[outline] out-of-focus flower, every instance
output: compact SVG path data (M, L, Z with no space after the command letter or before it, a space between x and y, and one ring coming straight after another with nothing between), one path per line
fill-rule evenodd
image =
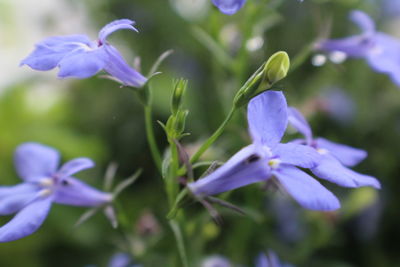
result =
M293 267L293 265L281 263L276 253L270 250L268 253L268 257L266 254L262 253L260 253L256 260L256 262L255 267Z
M50 37L36 44L36 48L28 57L21 61L21 65L27 65L36 70L45 71L50 70L56 67L60 69L58 75L61 78L72 77L81 79L90 77L103 70L110 74L112 77L124 85L134 87L141 87L147 82L147 78L128 65L116 48L111 45L107 42L107 37L112 33L118 30L127 29L137 31L133 26L134 22L128 19L122 19L111 22L100 30L97 41L90 41L86 35L74 35Z
M75 178L71 177L75 173L94 166L93 161L87 158L77 158L66 163L58 169L60 156L57 150L37 143L24 143L16 149L14 160L18 175L25 181L21 184L13 186L4 186L0 187L0 215L7 215L17 213L8 223L0 227L0 242L7 242L16 240L32 234L41 226L49 211L52 203L56 203L68 205L90 207L102 206L112 201L112 194L103 192L91 187Z
M134 264L132 258L129 254L120 252L121 253L115 253L112 257L109 262L108 267L141 267L141 265Z
M384 33L376 31L374 22L371 19L367 14L361 11L352 11L350 14L350 19L362 29L362 34L340 39L326 40L319 41L316 45L316 49L329 52L336 51L344 52L348 57L365 58L369 64L375 71L385 73L390 76L393 82L399 86L400 86L400 41L393 37Z
M232 15L236 13L238 10L242 8L246 1L247 0L212 0L212 3L223 13L228 15Z
M213 255L215 256L211 256L203 260L202 264L201 262L201 267L232 267L231 263L230 262L227 258L217 255Z
M296 143L304 143L310 147L314 148L320 155L321 160L319 164L310 170L317 176L344 187L353 187L370 186L379 189L380 185L379 181L374 177L358 173L346 167L347 166L354 166L363 160L367 155L366 151L348 146L336 143L323 138L313 138L311 127L299 111L294 108L289 108L289 120L296 129L305 136L305 140L296 140Z
M340 207L338 199L315 179L296 167L307 168L314 168L319 164L320 155L316 150L306 145L291 143L283 144L279 142L284 134L288 123L287 102L282 92L272 91L266 91L251 100L248 106L248 122L253 144L242 149L217 170L204 178L188 185L191 191L198 197L216 194L253 183L267 180L274 176L281 186L303 207L314 210L334 210Z
M356 104L351 97L347 92L339 88L331 88L326 91L322 93L320 97L318 98L319 106L318 108L322 109L322 111L327 113L331 118L339 122L344 124L349 123L353 120L356 108Z

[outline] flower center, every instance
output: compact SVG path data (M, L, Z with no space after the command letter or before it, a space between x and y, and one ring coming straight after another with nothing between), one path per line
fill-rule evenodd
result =
M277 169L279 166L281 162L281 160L277 158L272 158L274 159L271 159L268 161L268 165L273 169Z
M324 155L329 153L329 151L325 149L321 148L318 148L317 151L319 154Z
M46 188L50 188L51 187L55 184L54 179L50 178L44 178L39 181L39 185Z

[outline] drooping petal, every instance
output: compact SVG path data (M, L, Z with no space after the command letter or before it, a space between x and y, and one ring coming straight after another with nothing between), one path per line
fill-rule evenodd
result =
M268 179L269 175L268 165L262 151L261 151L253 144L242 149L238 152L222 166L212 173L207 176L196 181L188 184L189 189L196 195L205 196L212 195L235 189L252 183L263 181Z
M329 155L324 155L319 165L315 168L311 169L314 174L320 178L324 179L337 184L344 187L357 188L355 187L370 186L379 189L381 188L379 181L374 177L358 173L342 165L338 160L333 157Z
M91 159L87 158L76 158L64 164L57 173L58 174L60 178L68 177L72 175L85 169L91 168L95 166L95 164Z
M47 216L51 206L51 197L46 197L34 201L21 210L6 224L0 227L0 242L8 242L16 240L22 238L31 234L35 232L42 224L44 220Z
M228 15L232 15L242 8L246 1L247 0L212 0L212 3L223 13Z
M256 261L255 267L270 267L270 264L269 264L267 256L263 253L260 253L257 258Z
M288 119L290 124L299 132L305 136L307 144L310 145L312 142L312 132L311 128L309 124L302 114L295 108L293 107L289 107L288 110Z
M288 121L287 106L286 99L282 92L278 91L267 91L255 97L249 102L247 115L250 133L255 143L265 145L271 148L275 146L282 138L286 129Z
M25 143L17 147L14 156L14 163L18 174L22 179L27 181L39 179L44 177L48 177L55 173L57 169L59 162L59 155L58 151L50 147L46 146L36 143Z
M134 27L132 26L136 23L134 21L127 19L120 19L109 23L102 28L99 33L98 37L101 43L103 44L105 43L108 36L114 32L118 30L127 29L132 30L136 32L138 32L138 30Z
M400 55L400 42L399 40L388 35L383 33L375 33L374 38L376 45L367 56L367 60L369 64L375 71L385 73L389 75L396 84L400 86L400 65L399 61Z
M350 19L365 33L374 33L375 29L375 24L374 22L366 13L359 10L355 10L350 13Z
M68 205L88 207L93 207L102 205L112 200L112 196L110 193L106 193L96 189L81 181L77 179L72 177L67 177L69 178L64 178L54 194L54 202L56 203Z
M137 71L130 67L125 61L117 49L110 45L103 45L108 57L107 62L104 68L106 72L107 72L118 80L125 85L139 88L143 86L147 82L147 78L145 77Z
M340 208L340 204L337 198L329 191L316 180L304 172L292 166L282 164L280 169L273 172L273 173L286 190L299 204L305 208L313 210L317 210L326 211L335 210Z
M278 156L280 160L284 163L298 166L304 168L312 168L318 165L320 161L321 155L313 148L309 146L299 144L291 143L285 144L279 144L274 148L272 150L273 154Z
M366 151L341 144L335 143L326 139L322 138L317 138L316 140L317 146L318 148L325 149L331 154L335 157L343 164L347 166L353 166L357 164L363 160L367 157L367 153Z
M50 37L37 44L33 52L29 54L26 58L21 61L20 65L27 65L36 70L46 71L55 68L62 59L68 54L75 50L79 50L91 47L93 45L88 38L84 35L70 35L68 36L60 36Z
M7 215L15 213L19 211L29 203L36 198L39 188L37 185L30 183L23 183L18 185L12 186L0 187L0 215Z
M100 49L88 50L77 50L67 55L60 61L58 65L60 69L58 76L59 78L73 77L81 79L87 78L92 76L104 68L106 61L107 57L104 49L98 48Z

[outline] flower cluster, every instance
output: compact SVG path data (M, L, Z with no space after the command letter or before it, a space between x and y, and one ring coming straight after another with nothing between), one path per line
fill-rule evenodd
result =
M18 174L24 182L18 185L12 186L0 186L0 215L7 215L16 214L11 220L0 228L0 242L7 242L16 240L32 234L40 227L47 216L52 203L76 206L91 207L96 207L104 205L112 201L112 195L98 190L80 181L72 176L76 173L94 166L93 161L87 158L78 158L70 161L58 168L60 156L57 150L37 143L24 143L16 149L14 160L16 169Z
M302 206L306 209L327 211L339 209L340 204L337 198L321 184L302 169L308 169L318 177L345 187L371 186L380 189L380 183L373 177L356 173L345 166L353 166L366 157L366 152L361 150L334 143L322 138L313 139L309 125L304 118L296 109L288 107L285 97L281 91L267 91L252 99L248 105L247 115L250 134L254 143L242 149L217 170L209 175L188 185L191 191L199 197L213 195L257 182L273 179ZM280 142L286 130L289 121L305 136L306 140L297 140L287 143Z

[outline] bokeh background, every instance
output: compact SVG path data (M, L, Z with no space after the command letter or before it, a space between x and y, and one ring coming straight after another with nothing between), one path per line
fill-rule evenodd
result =
M172 48L175 52L161 67L162 74L153 80L155 119L164 122L168 119L172 79L183 77L190 81L184 105L190 110L186 128L190 135L181 140L188 152L193 151L221 122L229 109L234 93L268 56L279 50L286 50L292 59L304 52L305 57L281 84L291 105L300 108L311 122L315 135L367 150L370 156L355 170L379 177L383 190L377 191L367 188L352 190L325 183L342 201L342 209L333 213L312 212L304 210L286 196L258 184L239 189L222 196L247 211L246 217L223 208L218 208L224 220L221 226L216 225L202 205L194 204L185 207L187 222L184 228L191 263L197 267L205 256L222 255L243 266L252 266L259 251L275 250L282 260L300 266L400 266L400 215L398 205L400 201L399 159L400 153L400 91L387 76L373 72L363 60L346 59L341 55L324 55L317 52L306 53L308 48L321 36L343 37L359 32L347 17L350 10L359 9L366 11L376 21L378 30L400 37L400 2L395 0L380 1L376 0L250 0L242 10L233 16L222 15L208 0L45 0L38 1L17 0L0 0L0 181L4 186L20 182L13 167L13 150L19 144L30 140L53 146L61 151L64 161L80 156L92 157L97 164L96 168L80 173L78 177L102 189L106 170L117 166L115 182L122 181L140 168L144 170L140 179L120 196L116 207L123 225L115 231L101 212L77 228L73 226L85 209L54 205L47 220L37 233L21 240L0 245L0 266L52 267L57 266L105 266L115 252L129 252L143 266L180 266L173 237L165 217L168 210L162 182L151 159L145 136L142 106L132 91L118 86L115 82L97 77L84 80L57 80L55 71L38 73L26 67L19 67L19 63L33 48L34 43L48 36L82 33L96 39L98 29L116 18L129 18L136 21L140 34L124 31L113 34L110 39L130 63L139 57L142 70L145 74L161 53ZM204 159L224 161L249 141L244 111L237 114L225 133L206 155ZM155 121L154 126L160 147L166 148L165 134ZM11 217L1 217L0 224L6 223ZM288 138L297 136L289 133Z

